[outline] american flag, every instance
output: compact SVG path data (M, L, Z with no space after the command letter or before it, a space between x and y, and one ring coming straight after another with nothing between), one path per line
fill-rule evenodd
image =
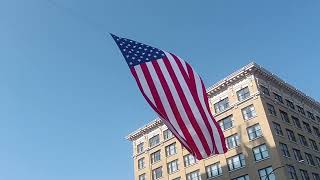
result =
M227 150L224 136L220 127L212 115L209 107L207 94L202 80L199 75L195 72L191 66L179 57L171 53L128 39L119 37L111 34L116 43L120 49L135 79L140 90L147 101L164 123L189 152L195 156L199 160L203 159L215 154L224 154Z

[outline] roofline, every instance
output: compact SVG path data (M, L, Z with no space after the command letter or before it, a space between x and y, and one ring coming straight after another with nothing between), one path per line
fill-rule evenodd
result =
M320 109L320 103L314 99L286 82L278 77L278 76L272 73L261 66L254 62L251 62L238 70L232 73L223 79L206 89L206 92L210 95L214 94L213 93L221 91L224 87L226 87L230 84L250 74L258 73L261 75L273 80L290 91L293 91L294 93L310 103ZM146 125L138 129L131 133L127 136L126 137L127 140L133 140L143 132L145 132L151 129L163 124L160 118L157 118Z

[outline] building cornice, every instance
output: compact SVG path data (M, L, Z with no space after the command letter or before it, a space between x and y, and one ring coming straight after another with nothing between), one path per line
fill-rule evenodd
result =
M254 62L252 62L238 70L224 78L208 88L206 90L209 96L213 96L212 95L220 92L225 90L225 88L232 84L239 81L239 80L243 79L249 75L256 74L258 74L262 76L292 93L296 95L305 101L320 109L320 103L296 88L284 81L274 74ZM158 127L163 124L161 120L157 118L146 125L129 134L126 138L127 139L132 141L140 137L147 132L148 132Z

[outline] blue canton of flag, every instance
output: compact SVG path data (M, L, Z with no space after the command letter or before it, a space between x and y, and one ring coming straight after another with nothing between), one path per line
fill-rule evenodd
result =
M131 67L136 65L154 60L159 59L165 56L165 53L161 50L132 40L118 37L112 34L111 35L120 49L129 67Z

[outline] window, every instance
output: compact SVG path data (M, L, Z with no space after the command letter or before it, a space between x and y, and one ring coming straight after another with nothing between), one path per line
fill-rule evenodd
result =
M304 108L300 107L302 106L297 105L298 112L304 115L305 115L305 112Z
M201 178L199 170L195 170L197 171L194 171L190 173L186 174L187 180L201 180Z
M314 166L315 166L315 162L311 154L307 153L305 153L305 156L308 164Z
M216 113L219 113L225 111L228 107L229 109L229 101L228 97L226 98L225 98L222 100L214 104L214 108Z
M178 167L178 160L176 160L178 159L174 160L168 163L167 165L168 169L168 173L170 174L179 170Z
M160 150L159 150L155 152L150 155L151 157L151 162L152 164L157 162L161 160Z
M233 123L232 115L230 116L229 116L219 121L218 122L222 130L224 131L233 127L234 124Z
M318 165L320 168L320 158L319 157L315 157Z
M287 165L288 175L289 173L289 179L293 179L294 180L298 179L297 176L296 171L294 167L295 166L289 165Z
M307 147L309 146L307 141L305 137L306 136L304 136L300 134L298 134L299 140L301 144Z
M176 143L173 143L165 147L166 152L166 156L170 156L176 154L177 153L176 148Z
M214 164L213 164L206 167L207 178L210 179L208 178L212 178L218 176L222 174L222 170L219 162Z
M264 86L260 85L260 88L263 94L270 96L270 94L269 89Z
M282 96L276 93L273 93L275 97L275 101L276 100L281 103L284 103L283 100Z
M318 116L316 116L317 121L320 123L320 117Z
M239 101L242 101L246 99L250 96L250 92L248 87L246 87L238 91L237 92L237 96Z
M280 148L281 151L283 156L288 157L290 157L290 155L287 145L283 143L279 142Z
M155 180L160 179L162 176L162 167L158 167L160 168L157 168L153 170L152 171L152 179Z
M260 161L269 157L268 149L267 148L265 144L261 144L263 145L260 145L256 147L255 146L252 150L254 155L255 161Z
M181 180L181 177L176 177L178 178L171 179L174 180Z
M231 171L245 166L245 159L243 154L242 153L235 156L228 158L227 160L229 171Z
M300 120L294 116L291 116L291 118L292 118L295 125L297 127L301 129L302 129L302 126Z
M144 148L143 146L143 142L137 145L137 152L138 154L143 152Z
M316 180L320 180L320 175L316 173L312 173L313 179Z
M234 134L226 138L226 145L228 149L231 149L236 147L240 145L240 141L239 136L238 134Z
M159 144L160 142L160 138L159 134L157 135L156 135L149 139L149 147L153 147Z
M298 141L296 139L296 137L293 131L289 129L286 129L287 135L289 140L294 142Z
M138 160L138 168L139 170L144 168L145 167L145 163L144 162L145 158L142 158Z
M168 129L164 131L163 130L163 134L164 140L166 140L172 138L173 136L172 132Z
M316 142L317 141L312 140L314 139L309 139L309 140L311 143L312 148L317 151L319 151L319 148Z
M300 169L300 173L301 173L302 180L310 180L310 178L307 171L306 170Z
M289 123L290 123L289 117L287 113L283 111L280 110L281 119L286 122Z
M310 119L315 120L315 118L314 114L309 111L307 111L307 115Z
M293 102L287 99L286 98L286 102L287 106L294 110L295 110L295 106L294 106Z
M139 176L139 180L146 180L146 174L145 173L140 175Z
M247 120L256 116L256 114L255 109L253 105L249 105L251 106L248 106L242 109L243 118L246 120Z
M320 132L318 128L313 126L313 130L318 137L320 137Z
M198 160L191 154L187 154L189 155L185 155L184 158L184 163L185 167L195 164Z
M260 179L261 180L274 180L276 179L274 173L272 172L273 170L271 166L258 170L259 175Z
M259 124L256 124L247 128L247 132L248 134L249 140L252 140L262 136L262 133L261 128Z
M305 160L303 158L300 150L293 148L293 151L295 159L299 162L301 162Z
M244 176L240 176L233 179L231 180L250 180L249 176L247 175L242 175Z
M303 121L304 128L309 132L307 133L312 133L311 127L309 123Z
M273 122L273 126L275 130L277 136L278 135L283 136L283 132L281 127L280 124Z
M276 111L274 107L274 106L268 103L267 104L267 108L270 115L278 116L277 115Z

